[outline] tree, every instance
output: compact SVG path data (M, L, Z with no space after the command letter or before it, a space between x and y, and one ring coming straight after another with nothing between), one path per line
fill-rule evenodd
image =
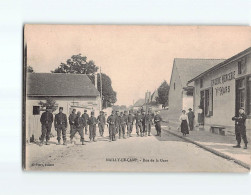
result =
M34 71L33 67L29 66L27 68L27 72L30 73L34 73Z
M103 104L103 108L111 107L117 100L116 96L116 92L114 91L112 87L112 83L110 77L107 75L103 73L101 74L102 82L102 94ZM100 74L98 74L98 90L100 93L101 89L100 78Z
M58 106L55 100L51 97L46 97L45 102L41 101L37 104L42 105L40 106L44 109L47 107L51 107L53 113L57 108Z
M50 72L55 73L67 73L84 74L95 74L93 73L97 72L98 68L92 60L88 61L87 62L87 57L80 54L76 55L74 55L69 59L65 62L67 63L61 63L60 66L53 71Z
M168 100L169 88L170 88L167 82L165 81L164 80L158 89L158 98L157 96L156 100L158 103L164 105L162 106L167 106L168 104Z
M55 73L62 73L83 74L87 74L92 83L95 84L95 78L94 74L97 72L98 68L92 60L88 61L87 62L87 57L80 54L76 55L74 55L64 63L61 63L60 66L53 71L50 72ZM116 94L112 87L112 83L110 77L107 75L102 73L102 92L103 104L103 108L110 107L117 101ZM100 82L100 74L96 74L98 75L97 81L98 79L97 87L98 85L98 91L100 92L101 91Z

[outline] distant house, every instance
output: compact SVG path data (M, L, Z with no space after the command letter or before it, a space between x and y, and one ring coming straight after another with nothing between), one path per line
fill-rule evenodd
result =
M45 101L47 96L53 98L56 102L58 107L63 107L64 111L63 111L68 117L74 108L82 113L86 109L90 111L94 109L96 116L100 106L100 96L99 92L95 87L90 80L87 75L80 74L42 73L28 73L26 83L27 88L26 93L26 116L27 138L28 139L33 135L36 140L39 137L41 133L40 117L44 109L40 107L39 102L41 101ZM58 109L53 113L54 114L58 113Z
M133 108L135 110L141 109L143 107L145 103L145 99L140 99L138 100L134 103Z
M187 82L191 79L200 74L206 70L223 61L225 60L221 59L193 59L179 58L175 58L173 64L172 73L170 82L169 99L169 113L172 113L172 116L176 118L180 115L182 109L187 110L191 107L192 109L193 107L193 97L194 89L193 84L191 84L187 85Z

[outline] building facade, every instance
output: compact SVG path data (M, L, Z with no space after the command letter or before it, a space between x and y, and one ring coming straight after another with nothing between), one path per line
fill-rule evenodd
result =
M174 119L178 119L180 115L182 110L186 110L186 112L189 108L193 108L193 96L194 88L193 83L191 83L187 84L188 81L197 75L219 63L223 61L222 59L193 59L179 58L175 58L173 64L172 72L171 76L169 94L169 106L168 104L170 116Z
M95 87L90 80L87 75L77 74L62 74L58 73L54 74L50 73L28 73L26 83L27 88L26 93L26 138L28 141L32 137L36 140L41 134L41 125L40 120L41 114L45 111L45 107L41 107L39 103L40 101L45 102L48 97L56 101L57 109L53 112L53 116L59 112L59 107L63 107L63 111L68 117L74 108L82 113L83 113L85 109L89 112L94 111L97 116L100 108L100 95L98 91ZM52 133L55 133L53 125L52 129Z
M234 133L234 122L230 119L238 113L239 108L243 107L245 111L248 116L246 123L247 129L251 129L251 60L251 48L248 49L220 63L197 76L189 81L188 83L194 83L194 109L196 109L200 106L202 110L203 121L205 130L210 130L211 126L218 125L226 127L226 133ZM197 120L197 114L196 116L196 122Z

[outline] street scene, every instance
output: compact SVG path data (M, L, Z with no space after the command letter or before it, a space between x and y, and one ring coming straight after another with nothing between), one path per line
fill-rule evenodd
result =
M251 129L251 49L249 41L249 27L221 27L169 26L63 25L25 25L24 34L24 86L23 155L23 168L28 171L140 172L249 172L251 161L250 135ZM234 44L229 41L236 32L243 37ZM232 43L236 47L230 47Z
M37 145L29 145L27 160L30 163L29 170L34 170L51 171L55 170L60 171L111 171L148 172L158 172L162 171L175 172L181 172L185 171L190 172L199 172L202 170L206 172L246 172L247 169L235 163L231 160L225 159L203 149L195 145L169 133L165 130L168 126L163 126L162 137L156 136L156 132L153 127L152 132L153 136L144 137L137 137L135 130L131 137L126 139L118 139L117 141L110 143L109 140L108 130L106 129L103 137L97 136L97 143L86 141L84 146L82 146L78 136L75 141L75 144L69 144L66 146L60 145L62 146L55 147L57 140L53 139L47 147L48 152L45 152L45 148Z

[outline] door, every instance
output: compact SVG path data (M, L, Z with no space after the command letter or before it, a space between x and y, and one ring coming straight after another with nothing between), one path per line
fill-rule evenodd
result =
M241 108L245 108L245 79L243 78L244 79L240 79L236 81L236 113L234 114L238 115L240 107Z
M204 125L204 121L205 111L205 95L204 91L201 91L200 94L200 107L202 110L202 112L200 118L200 123Z

